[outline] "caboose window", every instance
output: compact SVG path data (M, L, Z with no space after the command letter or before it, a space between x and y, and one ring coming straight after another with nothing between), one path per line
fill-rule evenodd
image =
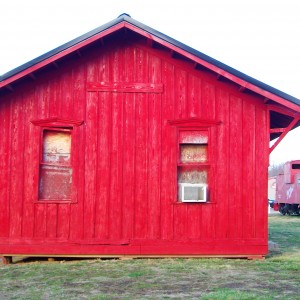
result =
M300 164L292 164L292 169L300 169Z
M39 173L39 183L38 194L39 200L67 200L71 201L72 191L72 165L71 152L72 130L59 128L60 129L46 128L42 130L42 140Z

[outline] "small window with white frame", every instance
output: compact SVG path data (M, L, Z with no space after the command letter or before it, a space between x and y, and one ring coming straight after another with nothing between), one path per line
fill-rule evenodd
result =
M179 130L178 164L177 168L178 178L178 202L207 202L208 199L207 194L209 165L208 146L209 135L207 130Z

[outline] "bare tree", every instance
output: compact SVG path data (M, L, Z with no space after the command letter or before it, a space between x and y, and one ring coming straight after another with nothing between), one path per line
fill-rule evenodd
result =
M270 165L268 169L268 177L272 177L276 176L280 174L283 174L283 171L284 163L274 164L274 163Z

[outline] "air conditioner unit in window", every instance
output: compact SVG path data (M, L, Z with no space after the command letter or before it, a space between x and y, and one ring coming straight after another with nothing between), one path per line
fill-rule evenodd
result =
M207 200L207 185L205 184L198 184L184 183L180 183L179 187L180 189L180 200L183 202L206 202Z

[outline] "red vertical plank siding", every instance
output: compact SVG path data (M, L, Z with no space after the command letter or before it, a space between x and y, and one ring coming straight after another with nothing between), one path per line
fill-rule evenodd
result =
M264 238L267 245L268 234L268 230L267 226L268 222L267 207L268 204L266 200L267 198L267 192L266 185L267 187L268 177L267 170L269 161L268 152L269 147L268 142L268 113L265 107L257 106L255 114L256 116L256 122L257 126L255 126L256 145L255 152L256 161L255 168L255 177L260 179L255 181L255 200L253 209L255 212L255 218L253 221L255 224L255 238Z
M24 193L22 219L22 237L32 238L34 231L34 203L37 198L36 187L38 179L37 177L38 171L39 151L39 146L33 147L32 140L35 140L37 145L39 145L39 129L29 122L25 121L24 140L25 140L24 149L24 161L27 163L24 163ZM26 111L25 118L28 120L33 120L37 113L37 108L35 96L35 88L27 95L26 107Z
M110 178L109 171L110 173L110 159L111 145L110 141L111 129L111 108L109 96L106 92L103 92L98 95L99 102L98 127L98 156L99 154L97 173L97 200L95 210L96 219L95 228L95 236L98 238L108 238L108 220L109 210Z
M94 92L87 94L86 121L86 130L85 165L85 187L84 210L84 238L93 238L94 236L95 217L96 185L96 172L98 163L97 150L97 135L98 111L97 107L98 97L98 93Z
M201 106L201 90L202 84L201 80L197 77L189 73L188 78L188 89L189 93L188 102L188 117L198 117L200 116Z
M68 239L69 238L70 226L70 208L71 204L58 204L57 211L57 237L60 238ZM54 227L56 225L54 220L51 220L47 219L47 222L50 223L54 222L53 223Z
M255 219L255 212L254 208L255 198L255 187L254 183L256 178L255 177L255 151L256 147L255 126L256 117L255 112L255 105L249 101L243 101L243 117L242 121L243 127L243 146L242 161L241 165L242 169L242 175L241 180L242 192L240 202L241 200L241 210L240 210L243 220L243 238L254 238L254 227L253 216Z
M176 132L175 128L168 123L168 120L174 120L174 100L175 102L174 89L175 84L174 77L174 66L166 62L162 66L162 82L164 82L164 92L162 96L162 133L161 156L161 239L173 239L173 209L177 191L176 180L176 176L177 172L176 167L176 148L177 150Z
M36 87L36 91L35 95L37 108L37 119L41 119L49 117L50 96L50 85L48 81L42 83Z
M0 137L0 158L1 156L0 165L0 218L1 222L0 231L0 237L7 237L9 234L9 215L10 199L9 194L10 182L9 178L10 168L10 142L9 144L10 136L10 103L9 99L5 99L0 105L1 134Z
M51 87L48 81L46 81L37 86L35 92L35 96L37 103L37 114L36 119L41 119L49 117L49 109L51 97L50 93ZM47 213L46 211L47 207L43 204L33 204L34 214L34 233L33 231L34 237L46 237L46 217ZM36 176L35 188L36 188L35 192L35 196L38 197L37 193L38 189L39 175L40 146L39 144L38 147L34 149L36 149L37 153L35 153L37 162L35 168L37 169L35 174ZM34 126L33 131L38 142L40 144L41 142L41 132L39 127ZM31 212L30 210L26 213L30 214Z
M229 120L230 124L229 133L230 131L229 142L230 153L229 160L229 189L230 195L228 205L228 209L227 213L230 217L229 224L229 238L240 238L242 234L242 218L240 212L242 208L241 206L242 188L241 184L242 172L241 160L242 154L242 146L243 148L242 139L243 132L242 121L242 100L236 96L230 95Z
M22 233L22 220L23 198L23 191L24 183L23 179L24 167L24 127L23 100L22 96L18 99L14 99L12 106L11 115L11 159L10 190L10 224L11 222L10 231L10 237L20 237Z
M175 71L175 119L186 118L187 86L187 75L186 71L176 68ZM174 239L181 239L187 236L188 211L188 205L184 204L174 204ZM177 177L176 179L176 186L177 184ZM178 143L177 139L175 143ZM176 144L176 149L178 146ZM177 192L176 197L177 199ZM176 151L177 153L177 148ZM177 156L176 159L177 160Z
M71 205L70 212L70 239L83 239L84 215L84 203L85 189L84 191L85 183L85 124L79 127L77 138L79 139L74 141L76 146L78 160L76 166L75 166L78 172L77 175L77 202L75 205ZM85 112L86 104L86 69L85 64L82 64L73 69L73 92L72 96L73 100L73 115L75 119L80 120L85 120L86 110Z
M135 93L124 93L124 105L123 138L123 176L122 189L123 193L122 226L122 238L133 238L134 210L135 177L135 106ZM126 47L125 50L125 54L124 69L127 70L124 77L126 82L134 82L135 78L135 63L136 59L135 54L135 48Z
M47 238L52 238L54 239L60 236L58 234L58 228L61 236L62 227L57 227L62 225L58 223L61 218L59 218L58 213L58 205L56 204L38 204L47 208L46 211L46 218L47 222L46 235Z
M109 237L112 239L121 239L122 209L122 193L123 165L122 137L123 123L123 95L120 93L113 93L111 97L112 105L111 142L110 170L110 195L109 218Z
M124 93L114 92L111 95L111 111L112 115L111 124L111 142L110 173L110 196L109 219L109 238L117 240L121 238L122 228L121 229L122 221L122 201L123 193L122 189L123 171L123 144L124 108ZM118 48L110 55L110 79L114 82L124 81L124 52Z
M229 222L230 219L229 214L230 213L229 206L229 196L230 198L229 183L230 179L229 172L229 167L230 163L229 156L230 151L229 146L229 132L228 127L230 126L229 117L228 110L229 112L229 94L226 90L222 89L218 89L216 95L216 118L222 122L217 128L216 155L216 169L215 176L217 180L215 197L216 205L215 217L216 219L216 237L221 239L228 238Z
M46 205L42 204L39 204L35 205L35 214L34 233L34 237L37 238L44 238L46 237L47 227L47 214Z
M175 89L176 109L176 119L185 118L186 116L187 96L187 72L184 70L177 68L175 70L175 78L176 82Z
M98 103L97 140L98 138L97 149L98 162L97 171L96 199L95 206L95 238L106 239L108 238L108 219L109 209L110 177L109 173L110 167L110 150L111 145L110 141L111 131L111 105L109 96L107 92L100 92L98 95ZM94 63L97 63L97 75L94 77L99 81L109 82L109 58L107 55L103 55Z
M148 187L147 183L148 163L147 157L148 155L148 130L149 126L148 111L148 93L137 93L135 96L135 115L136 125L135 138L136 142L135 157L135 208L134 231L135 238L146 238L148 229L148 198L147 191ZM148 56L146 52L137 48L136 51L136 82L148 82Z
M161 168L161 94L150 93L149 98L149 127L148 146L149 150L148 155L148 209L149 213L148 226L149 239L156 239L160 237L160 190ZM149 59L149 78L150 82L157 83L161 83L161 60L151 55Z
M122 236L128 238L133 238L134 207L135 179L135 146L134 129L135 122L134 115L135 95L124 94L124 135L123 158L123 179L122 192L123 201Z

